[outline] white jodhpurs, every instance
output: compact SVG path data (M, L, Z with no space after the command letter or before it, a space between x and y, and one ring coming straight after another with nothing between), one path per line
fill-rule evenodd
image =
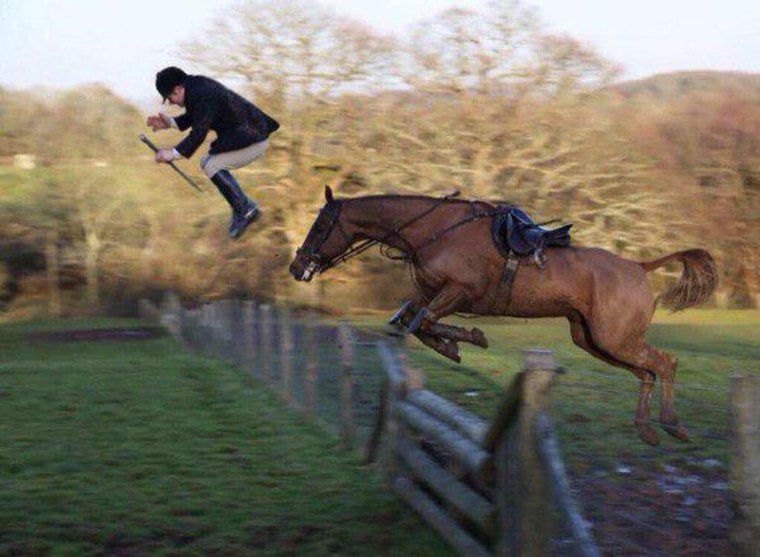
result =
M201 158L200 165L206 175L211 178L221 170L232 170L240 168L250 163L264 154L268 147L268 140L264 140L239 150L215 154L208 153Z

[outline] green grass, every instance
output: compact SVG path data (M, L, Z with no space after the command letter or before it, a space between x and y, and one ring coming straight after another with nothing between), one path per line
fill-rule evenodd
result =
M451 555L442 542L387 491L375 471L360 466L357 455L340 452L337 440L305 421L233 365L188 354L168 337L128 342L52 342L29 336L36 332L138 325L138 321L103 319L25 322L0 326L0 509L0 556L9 555L423 555ZM699 312L657 316L649 336L652 343L676 354L680 360L676 406L694 441L684 445L662 435L663 444L657 450L640 443L631 424L638 388L632 375L593 359L570 343L566 322L558 320L453 320L463 325L483 327L492 345L487 351L463 345L463 365L449 363L410 338L410 363L426 372L428 387L488 419L494 413L505 386L520 368L522 348L550 348L566 371L553 389L552 412L568 464L575 472L622 463L672 463L698 467L706 459L728 460L727 403L729 377L735 369L756 374L760 351L756 341L760 312ZM357 319L364 325L380 325L380 318Z
M30 338L29 332L136 325L134 321L94 320L30 322L0 328L0 555L94 556L99 555L262 555L368 555L448 555L451 551L386 489L376 472L361 466L356 455L341 452L336 441L283 406L274 394L252 384L241 371L223 363L187 354L169 337L138 341L56 342Z

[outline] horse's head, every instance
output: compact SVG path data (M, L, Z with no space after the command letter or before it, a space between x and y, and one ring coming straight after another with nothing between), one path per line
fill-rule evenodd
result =
M332 260L346 251L351 245L350 239L340 223L342 200L334 200L331 188L326 185L325 190L326 204L322 207L304 242L298 249L294 258L289 267L290 274L298 281L310 281L314 275L325 270L331 266Z

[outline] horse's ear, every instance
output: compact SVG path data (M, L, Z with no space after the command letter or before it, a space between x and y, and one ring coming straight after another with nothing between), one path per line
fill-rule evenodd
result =
M334 199L332 190L329 185L325 185L325 197L328 204L333 202Z

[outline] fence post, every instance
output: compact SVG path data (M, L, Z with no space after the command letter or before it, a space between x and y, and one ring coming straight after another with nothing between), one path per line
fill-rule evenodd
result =
M496 555L502 557L517 555L524 556L542 556L548 554L550 533L548 516L550 512L549 487L543 473L537 446L534 425L535 418L545 405L547 392L555 376L557 367L551 351L545 350L527 350L524 354L522 377L517 379L518 393L516 414L502 432L495 450L496 480L495 496L498 512Z
M172 291L168 291L165 295L159 313L159 319L161 323L177 341L181 341L181 328L179 320L180 317L181 303L177 294Z
M734 374L731 378L730 398L733 441L730 470L732 506L734 513L730 530L731 554L740 557L756 555L758 541L760 540L760 375L746 375Z
M408 389L406 370L399 361L397 350L392 349L384 341L378 341L377 348L385 373L382 397L382 405L380 419L385 419L387 448L385 455L384 468L388 482L393 485L401 470L401 466L399 454L399 446L405 429L400 423L395 411L397 403L405 397ZM373 440L374 445L379 441L379 434L378 438ZM376 451L376 446L371 449L372 454Z
M217 321L218 311L217 302L210 302L208 305L208 329L209 333L208 344L208 350L207 355L214 357L218 356L218 319Z
M244 360L245 354L245 344L243 322L243 302L237 298L229 301L228 312L228 325L230 340L231 344L229 348L230 359L234 362L236 366L241 366Z
M294 401L293 390L293 335L290 312L288 308L284 307L281 312L279 324L280 352L280 361L282 378L281 391L286 400L289 405L293 405Z
M213 341L212 355L217 358L223 355L222 347L223 347L225 338L224 333L222 306L220 301L216 301L211 304L212 319Z
M311 420L315 415L316 392L317 382L317 366L316 333L316 321L312 313L308 313L306 320L305 334L306 352L306 375L304 378L304 410L307 417Z
M255 311L255 303L251 301L245 301L243 307L243 319L244 341L245 350L244 361L244 368L253 375L255 348L255 333L254 329Z
M198 330L200 319L200 308L196 308L185 312L187 319L187 340L190 346L194 350L198 351L198 336L199 338Z
M344 448L349 449L353 446L353 435L354 429L353 424L352 401L353 381L354 383L353 370L353 354L352 333L350 327L345 323L341 323L338 329L338 333L341 358L340 391L340 435L342 444Z
M208 342L209 332L208 328L209 318L209 307L207 303L205 303L199 308L198 329L198 338L199 340L198 345L204 356L208 356Z
M235 300L229 299L225 299L220 302L220 313L221 320L220 325L222 337L222 359L228 362L235 362L235 336L236 330L234 326L234 314Z
M271 332L272 320L272 309L270 305L265 304L260 307L261 327L261 343L260 347L262 355L262 375L265 382L270 385L273 383L272 370L272 336Z

